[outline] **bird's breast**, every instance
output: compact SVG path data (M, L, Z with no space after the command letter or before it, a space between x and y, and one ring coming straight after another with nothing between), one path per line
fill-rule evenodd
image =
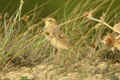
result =
M52 44L55 48L60 49L68 49L68 46L59 40L55 38L53 38L50 40L51 46Z

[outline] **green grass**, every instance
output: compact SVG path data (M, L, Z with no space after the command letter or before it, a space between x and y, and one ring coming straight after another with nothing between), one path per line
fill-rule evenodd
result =
M55 58L59 56L59 59L60 63L57 63L61 66L66 66L70 65L74 66L74 64L80 64L79 62L82 60L86 59L88 57L93 58L89 61L99 60L102 56L102 60L104 56L110 56L105 54L109 53L109 48L105 49L107 47L100 42L102 41L104 36L108 33L115 32L105 25L101 23L86 17L83 17L84 13L93 11L92 16L93 17L100 20L101 17L104 18L104 22L112 26L116 24L119 20L120 11L119 10L120 6L116 3L119 1L111 0L83 0L79 1L67 0L65 3L64 7L58 9L50 14L49 13L46 17L49 16L54 17L57 21L57 22L61 27L61 29L69 39L71 43L74 47L74 50L70 50L64 51L63 49L62 54L58 55L54 52L56 51L49 43L42 33L44 27L44 23L40 20L45 17L43 17L39 16L44 13L40 10L44 9L45 5L50 5L47 3L43 3L43 4L39 6L35 6L35 8L30 11L25 13L26 14L22 14L22 9L25 3L21 2L18 8L14 13L13 11L13 15L9 16L9 14L5 13L2 15L2 19L0 21L0 70L8 70L11 66L13 67L17 65L18 66L35 66L35 65L44 63L48 64L52 64L52 60L53 61L58 59ZM84 73L82 77L86 76L84 75ZM63 11L63 13L59 12ZM78 70L78 72L80 71L82 70Z

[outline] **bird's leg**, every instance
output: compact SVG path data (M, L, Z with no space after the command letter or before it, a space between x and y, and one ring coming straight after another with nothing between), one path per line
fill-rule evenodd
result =
M55 64L59 64L60 62L61 50L57 49L56 52L55 58L54 61L55 59Z

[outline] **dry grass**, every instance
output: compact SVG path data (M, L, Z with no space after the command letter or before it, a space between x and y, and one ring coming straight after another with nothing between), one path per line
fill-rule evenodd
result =
M52 47L42 33L44 24L41 20L41 17L37 17L44 13L42 13L41 8L44 8L45 5L48 5L48 2L45 3L39 6L35 6L35 8L28 12L22 15L22 8L24 3L22 1L16 13L10 16L6 13L2 15L0 15L0 71L1 69L0 75L0 79L3 80L7 79L14 80L21 80L19 79L28 80L81 80L119 80L120 78L119 66L120 58L119 50L115 50L113 51L108 47L102 43L102 41L105 35L110 33L115 36L119 36L113 28L114 25L119 21L119 17L118 17L120 13L119 9L120 7L115 3L118 1L112 0L86 0L88 1L82 0L78 2L74 2L70 0L65 3L64 12L62 15L58 13L62 10L61 9L57 9L57 10L48 15L56 18L59 25L65 34L66 35L67 35L70 40L71 44L75 45L74 46L74 49L70 50L63 50L61 54L56 54L56 49Z

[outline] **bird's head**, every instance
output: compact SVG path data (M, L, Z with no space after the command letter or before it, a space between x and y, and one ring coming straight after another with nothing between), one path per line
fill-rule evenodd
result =
M45 23L45 25L51 25L56 24L56 20L53 18L49 18L51 17L47 18L44 18L43 20Z

